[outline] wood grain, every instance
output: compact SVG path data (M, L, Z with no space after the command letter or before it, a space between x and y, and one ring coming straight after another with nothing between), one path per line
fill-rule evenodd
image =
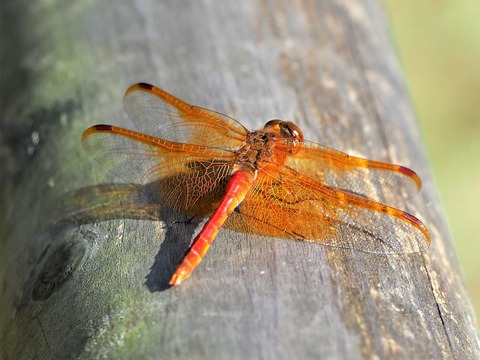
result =
M480 358L479 341L473 313L432 178L380 1L252 1L74 2L67 4L56 0L31 4L20 0L1 3L2 39L0 57L3 68L0 84L1 131L0 140L0 247L1 305L0 322L1 358L112 358L359 359ZM403 256L381 256L277 239L265 238L222 230L205 260L186 283L171 289L165 285L200 224L150 202L136 187L123 184L85 154L79 140L84 129L99 122L132 127L122 109L122 94L130 84L141 81L152 83L189 102L231 115L253 130L273 118L291 119L301 126L307 138L355 155L406 165L419 173L425 185L420 195L401 203L401 207L422 219L432 233L432 246L426 253Z

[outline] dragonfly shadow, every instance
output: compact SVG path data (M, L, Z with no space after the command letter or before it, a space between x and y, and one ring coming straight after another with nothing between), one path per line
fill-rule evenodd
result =
M55 206L56 215L54 224L48 229L49 233L61 232L65 228L85 224L116 219L131 219L161 221L165 227L165 237L151 267L144 284L151 292L164 291L170 287L169 281L176 268L189 246L196 227L202 219L187 219L185 215L174 211L159 204L158 200L152 199L144 194L148 193L145 188L130 184L105 184L82 188L62 196Z
M158 252L155 257L154 262L150 269L150 273L146 277L145 284L151 292L157 292L166 290L170 287L169 282L176 268L188 249L196 227L201 221L201 219L196 218L183 221L173 220L167 219L167 230L163 241ZM176 214L171 212L173 218L185 217L184 215Z

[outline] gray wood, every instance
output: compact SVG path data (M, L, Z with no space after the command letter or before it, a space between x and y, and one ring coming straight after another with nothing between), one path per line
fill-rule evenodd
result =
M0 144L0 280L0 338L2 358L174 358L295 359L372 358L393 359L444 358L471 359L480 358L478 334L475 319L438 198L381 6L378 1L193 1L53 2L6 1L1 3ZM229 114L253 130L272 118L290 118L303 128L308 139L357 155L406 165L416 170L425 182L421 194L400 205L423 220L432 234L432 246L426 253L403 256L379 256L278 239L265 238L222 230L208 255L190 279L176 289L165 286L200 222L184 223L185 217L160 208L97 164L80 148L81 131L97 122L131 126L122 109L122 94L130 84L141 81L154 83L186 101Z

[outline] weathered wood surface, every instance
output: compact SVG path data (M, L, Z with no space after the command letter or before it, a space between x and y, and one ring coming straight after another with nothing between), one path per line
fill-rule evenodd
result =
M480 358L479 343L474 317L438 199L379 1L262 1L65 2L55 1L10 1L1 3L0 160L1 164L0 333L1 358L220 358L253 359L375 358L390 359L448 358L469 359ZM121 103L124 89L139 80L153 83L189 102L232 115L250 128L258 128L271 118L291 118L303 128L307 138L357 155L403 164L418 171L425 183L420 195L401 205L427 223L432 235L432 247L425 253L406 256L378 256L277 239L261 238L222 230L207 257L191 278L178 288L167 288L166 283L192 237L198 223L175 223L186 218L149 203L131 186L113 184L121 182L85 154L79 141L83 129L98 122L130 127Z

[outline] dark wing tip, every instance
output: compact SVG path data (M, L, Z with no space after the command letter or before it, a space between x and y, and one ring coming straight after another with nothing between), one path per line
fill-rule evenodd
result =
M147 83L140 82L132 85L128 88L125 94L125 96L131 93L132 92L139 90L143 90L152 91L156 88L152 85Z
M416 184L418 189L422 188L421 187L421 181L419 176L412 170L408 168L403 166L399 166L398 169L399 171L409 177L414 180Z
M91 135L95 133L102 132L110 132L114 129L113 128L111 125L97 124L99 125L95 125L85 130L82 135L82 141L84 141Z
M404 211L402 211L401 216L409 222L419 230L421 231L425 238L425 242L424 246L420 246L420 251L423 251L427 249L430 245L431 241L431 237L429 232L425 226L419 219L412 215Z

